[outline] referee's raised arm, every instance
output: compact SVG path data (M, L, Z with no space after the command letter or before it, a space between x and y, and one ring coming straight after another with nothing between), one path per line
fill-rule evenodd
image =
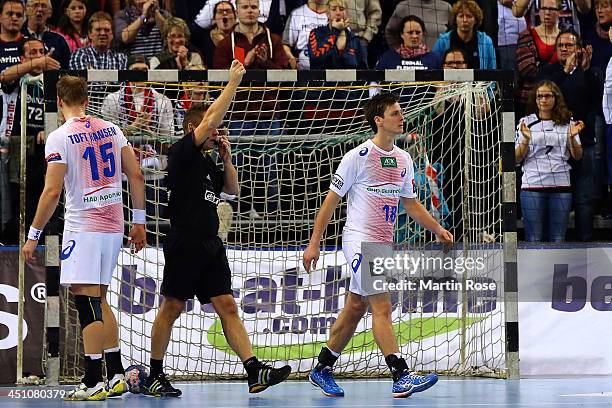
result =
M234 60L229 71L229 82L219 97L209 108L205 114L201 122L194 131L194 143L199 146L204 143L211 134L213 130L217 129L222 122L225 115L241 81L246 70L243 65L238 60Z

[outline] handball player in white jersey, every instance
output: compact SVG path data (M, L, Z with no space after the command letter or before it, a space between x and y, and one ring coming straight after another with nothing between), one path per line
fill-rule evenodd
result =
M433 232L440 242L451 243L454 237L438 223L416 199L413 162L409 154L393 144L395 138L403 132L404 121L397 97L390 93L380 93L367 102L363 108L365 118L375 133L374 137L358 146L345 155L332 179L329 192L317 215L311 239L303 255L303 265L308 272L315 267L320 255L320 242L335 209L343 196L348 193L347 218L343 233L343 250L351 272L350 286L343 309L331 329L331 336L319 354L318 363L309 374L310 382L321 388L326 396L344 396L344 390L336 384L332 372L333 366L342 351L350 340L369 305L372 313L374 338L383 354L393 376L392 393L394 397L407 397L413 393L423 391L438 382L436 374L421 376L411 372L400 354L391 319L392 306L389 292L377 292L361 285L362 262L361 244L369 242L392 243L399 199L401 199L407 212L417 223Z
M127 176L134 208L132 212L132 228L128 236L137 252L146 245L144 199L144 181L134 153L120 129L115 124L84 114L87 103L87 83L82 77L63 76L57 84L58 104L66 122L48 135L45 148L47 170L44 189L39 201L35 217L22 250L27 261L31 261L42 231L56 209L63 187L65 191L65 221L62 245L60 284L71 287L83 335L85 358L85 373L81 384L67 394L67 400L104 400L108 396L119 396L127 391L119 347L117 322L106 300L106 295L122 244L124 226L122 201L122 172ZM107 382L103 382L102 369L103 351L105 355Z

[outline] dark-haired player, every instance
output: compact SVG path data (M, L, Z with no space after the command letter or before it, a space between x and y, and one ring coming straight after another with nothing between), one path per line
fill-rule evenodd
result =
M438 379L436 374L421 376L410 372L405 360L401 357L391 321L392 306L389 293L362 285L362 252L361 243L393 243L394 225L397 217L398 201L402 199L406 211L416 222L433 232L441 242L452 242L453 236L441 226L416 199L413 162L409 154L393 144L395 138L403 132L404 119L397 97L390 93L382 93L375 96L364 105L364 115L375 134L373 139L368 140L347 153L343 158L332 179L329 192L318 213L310 242L303 256L303 264L307 271L316 266L320 253L320 241L336 207L344 195L349 194L346 223L343 232L343 250L347 261L351 268L351 277L349 291L342 311L332 327L330 338L319 354L318 363L310 372L309 378L312 383L320 387L326 396L344 396L344 390L336 384L332 372L333 365L352 337L359 322L370 305L372 315L374 337L391 371L393 378L392 393L394 397L406 397L415 392L423 391L436 383Z

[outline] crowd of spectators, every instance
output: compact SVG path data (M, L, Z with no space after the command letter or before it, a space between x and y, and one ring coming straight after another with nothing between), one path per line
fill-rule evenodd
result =
M522 124L533 126L539 110L533 103L539 84L546 81L550 97L571 115L563 122L554 122L550 129L577 129L577 123L585 124L576 140L580 145L581 157L565 150L557 154L565 164L545 168L554 174L570 171L570 186L558 184L552 176L553 184L523 186L524 197L533 197L535 193L572 193L578 240L593 240L593 219L597 213L609 218L612 208L612 115L603 108L612 105L612 71L609 62L612 55L612 0L157 0L1 0L0 5L0 82L2 89L3 107L0 137L0 243L16 243L19 173L16 165L20 130L18 85L22 77L47 70L68 69L144 70L163 69L194 70L229 68L233 58L242 61L247 69L461 69L514 70L515 78L518 165L533 169L539 150L523 144L549 141L546 137L526 137ZM137 128L171 137L181 128L182 116L194 99L208 101L210 95L187 88L174 90L170 96L139 83L125 83L98 102L100 111L128 131ZM260 90L238 98L228 129L233 136L277 135L282 133L282 120L271 110L279 91ZM27 137L33 165L29 183L43 186L38 152L44 143L42 88L33 86L28 90ZM264 163L273 170L263 176L268 185L276 185L275 162ZM553 238L530 233L536 240Z

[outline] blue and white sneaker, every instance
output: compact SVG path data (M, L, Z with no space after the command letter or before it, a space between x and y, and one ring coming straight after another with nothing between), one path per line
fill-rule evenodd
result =
M398 398L402 398L409 397L411 394L424 391L433 386L438 380L438 376L434 373L423 376L406 371L398 380L394 381L392 389L393 397Z
M309 375L309 381L314 385L320 388L324 395L332 397L344 397L344 391L335 381L331 369L327 367L320 370L312 369Z

